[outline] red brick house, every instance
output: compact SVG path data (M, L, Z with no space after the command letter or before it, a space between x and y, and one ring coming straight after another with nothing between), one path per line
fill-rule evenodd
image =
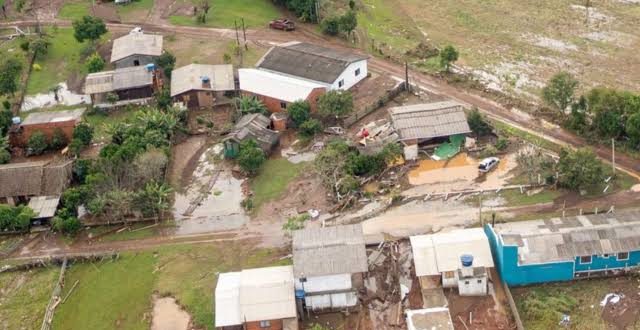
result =
M82 116L85 110L83 109L74 109L76 110L54 111L30 113L24 121L18 125L13 127L10 132L10 145L17 147L25 147L32 134L38 131L42 132L50 142L54 134L57 130L61 130L64 134L67 141L71 141L74 129L82 120Z

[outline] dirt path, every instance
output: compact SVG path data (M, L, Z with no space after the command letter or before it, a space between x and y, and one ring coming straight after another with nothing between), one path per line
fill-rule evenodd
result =
M176 0L155 0L151 11L147 19L147 23L153 24L160 25L168 23L165 13L168 13L171 9L171 7L175 4Z

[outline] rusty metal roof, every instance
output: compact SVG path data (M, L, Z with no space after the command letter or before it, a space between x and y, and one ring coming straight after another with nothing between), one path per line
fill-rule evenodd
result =
M400 140L423 139L428 139L440 137L444 137L459 134L471 133L462 105L455 102L446 101L441 102L394 107L389 109L394 129L399 133Z

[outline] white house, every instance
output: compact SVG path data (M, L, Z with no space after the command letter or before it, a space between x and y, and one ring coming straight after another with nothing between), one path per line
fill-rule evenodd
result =
M458 288L460 296L487 295L487 290L489 269L494 267L493 261L488 239L482 228L454 230L450 232L415 236L410 237L413 252L416 274L419 279L423 289L431 289L434 283L440 284L445 288Z
M293 265L297 297L304 296L304 302L307 309L315 310L334 309L343 309L356 306L358 302L357 290L362 284L362 274L368 270L368 266L363 233L361 224L320 228L309 228L293 232Z
M328 90L347 90L368 76L367 56L312 44L294 41L271 48L259 61L256 65L258 69L310 81L324 87Z

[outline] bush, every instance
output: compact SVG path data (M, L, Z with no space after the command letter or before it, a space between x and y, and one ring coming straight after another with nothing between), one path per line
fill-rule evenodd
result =
M491 157L495 156L498 152L498 150L492 145L488 145L479 153L480 158L484 158Z
M29 208L25 206L12 206L4 204L0 204L0 231L22 231L26 230L29 226L31 220L35 215L34 211Z
M330 18L326 18L321 22L320 27L322 33L333 36L337 36L340 31L340 19L337 17L328 17Z
M29 40L25 38L25 39L20 42L20 45L19 45L22 50L26 52L29 51L30 45L30 40Z
M105 63L104 59L97 53L95 53L89 57L86 61L85 64L89 73L93 73L102 71L104 69Z
M5 149L0 149L0 164L5 164L9 162L11 158L11 156L10 152Z
M157 58L155 63L161 68L163 69L163 72L166 77L170 79L171 78L171 74L175 66L176 61L176 57L171 53L167 51L163 51L163 53Z
M57 150L64 148L68 143L67 138L63 131L59 128L56 128L53 133L50 146L52 149Z
M300 125L299 130L299 134L305 137L309 138L314 136L322 131L322 126L320 122L316 119L309 119Z
M39 131L35 131L30 137L27 144L28 148L27 155L40 155L45 152L48 147L47 139L43 132Z
M93 129L89 124L85 123L80 123L74 128L73 133L73 139L75 140L79 140L80 142L83 146L87 146L91 143L93 136L94 131Z
M580 149L573 151L563 150L560 153L560 157L557 165L558 179L558 183L562 186L569 189L577 191L586 188L603 183L606 175L605 169L603 165L594 153L588 149Z
M237 161L242 170L251 175L255 175L259 170L262 165L266 160L266 157L263 151L254 140L250 139L245 141L240 145L240 149Z
M310 106L308 102L304 101L297 101L290 104L287 108L287 112L289 116L296 126L296 127L300 127L303 123L309 119L310 113Z
M284 223L282 229L291 232L295 230L299 230L304 228L305 224L305 220L306 221L310 219L310 215L305 213L297 216L291 217L288 218L286 223L285 224Z
M81 229L82 225L80 221L77 217L71 216L65 217L57 216L52 219L52 227L54 230L70 236L74 235Z
M482 136L487 135L491 133L491 128L477 108L473 108L471 112L467 115L467 121L472 132L477 136Z
M352 112L353 108L353 99L352 95L349 91L333 90L326 93L319 97L317 107L318 105L318 111L321 115L326 117L330 116L341 117L347 115Z
M495 146L497 150L501 151L505 150L508 146L509 144L509 140L503 137L499 137L497 141L496 142Z

